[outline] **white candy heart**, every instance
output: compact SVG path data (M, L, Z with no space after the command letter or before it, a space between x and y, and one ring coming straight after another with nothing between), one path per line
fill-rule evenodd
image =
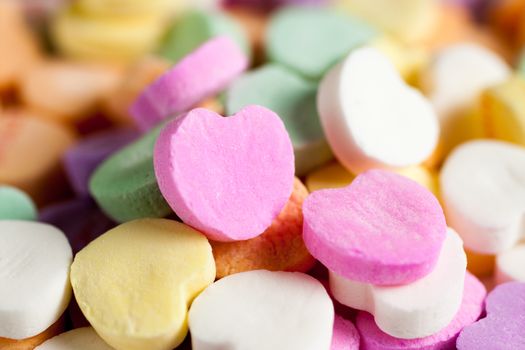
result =
M42 344L36 347L35 350L112 350L113 348L106 344L97 334L92 327L85 327L81 328L78 328L61 334L46 341Z
M321 83L318 94L318 109L324 131L337 158L350 170L356 174L375 167L390 168L400 168L420 163L432 154L438 140L439 128L437 118L430 104L420 92L406 85L387 58L374 48L362 48L354 51L326 75Z
M194 300L189 313L189 326L192 337L192 346L194 350L262 350L275 349L298 350L330 350L334 317L333 303L321 283L309 276L301 273L281 272L258 270L231 275L220 280L211 285Z
M482 254L496 254L504 251L515 245L525 234L525 148L504 142L485 140L467 142L456 148L446 161L442 169L440 176L441 197L448 223L459 233L468 249Z
M461 239L452 229L448 229L447 237L444 242L440 256L434 269L431 273L415 282L405 285L384 287L349 280L330 271L330 288L334 298L343 304L356 309L367 311L374 315L376 325L386 333L396 338L411 339L424 337L435 333L447 326L454 317L460 307L463 295L464 280L466 271L466 258Z
M71 295L71 288L69 280L69 271L72 260L72 251L67 239L61 231L51 225L25 221L0 221L0 337L15 339L25 339L36 335L44 331L58 320L68 305Z
M513 281L525 282L525 244L520 244L507 251L498 255L496 259L496 280L497 284L500 284Z

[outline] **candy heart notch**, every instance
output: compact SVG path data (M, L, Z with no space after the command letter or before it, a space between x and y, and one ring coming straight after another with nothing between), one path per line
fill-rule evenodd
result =
M193 350L243 350L247 349L254 350L280 349L295 350L330 350L334 317L334 310L332 301L321 283L312 277L301 273L283 272L273 272L262 270L256 270L228 276L211 285L194 300L189 313L189 321Z
M179 345L187 334L187 309L192 299L215 279L215 267L211 247L204 235L181 223L164 219L140 219L123 224L107 232L93 241L77 254L71 268L71 281L77 302L84 315L99 335L112 347L118 350L169 350Z
M464 328L459 337L457 343L458 350L486 349L498 349L505 350L522 349L525 342L525 319L523 316L525 313L525 283L511 282L499 286L490 293L486 300L486 309L487 317L482 319L475 323Z
M71 287L69 281L69 270L72 259L72 251L65 235L55 227L46 224L24 221L6 221L0 221L0 337L12 339L23 339L32 337L43 332L60 318L67 306L71 296Z
M504 142L485 140L467 142L455 149L445 162L440 175L441 194L447 219L449 223L462 237L467 248L475 252L486 254L496 254L512 247L525 235L525 148Z
M204 109L195 109L171 122L163 129L155 145L154 160L155 172L161 192L175 213L187 224L203 232L208 238L218 241L228 241L243 240L259 236L279 214L291 195L294 179L294 158L292 144L281 119L273 112L263 107L253 105L246 107L233 116L225 118L211 111Z
M453 319L461 305L466 269L466 258L461 239L453 230L449 230L438 261L434 269L427 275L414 282L408 284L392 286L378 286L346 279L330 271L330 289L335 299L344 305L357 309L367 311L374 315L375 322L380 329L391 336L404 339L415 339L429 336L446 327Z
M346 278L361 282L382 285L404 284L412 282L428 274L434 267L438 259L447 230L444 216L438 201L428 190L415 182L400 175L381 170L369 170L356 178L349 186L339 189L330 189L313 192L303 204L304 223L303 230L303 238L310 253L332 271Z
M419 91L406 85L387 58L376 49L370 47L355 50L325 76L320 86L317 97L319 114L324 131L335 155L343 165L356 174L372 168L399 168L419 164L431 155L437 143L439 134L439 123L431 105Z

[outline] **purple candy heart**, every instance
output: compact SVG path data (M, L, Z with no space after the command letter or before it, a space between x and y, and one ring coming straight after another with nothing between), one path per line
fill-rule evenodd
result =
M89 194L88 184L90 176L97 166L109 156L138 137L140 132L132 129L119 129L115 130L108 130L91 135L82 140L66 152L63 159L63 163L70 183L76 193L81 196Z
M508 350L525 349L525 283L515 282L511 282L496 287L488 296L486 300L486 308L487 316L475 323L463 329L457 341L457 348L460 350L469 350L473 349L480 350L487 349Z

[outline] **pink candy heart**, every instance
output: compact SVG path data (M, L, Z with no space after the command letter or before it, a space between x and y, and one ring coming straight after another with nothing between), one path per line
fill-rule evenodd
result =
M457 348L460 350L483 349L512 350L525 348L525 283L511 282L496 287L488 296L486 300L486 307L487 317L465 328L461 333L457 342Z
M444 215L437 199L427 190L415 182L397 174L381 170L370 170L358 176L351 185L340 189L330 189L313 192L305 201L303 205L304 224L303 229L303 238L310 253L324 264L327 268L348 279L379 285L390 285L410 283L428 274L436 264L446 233L446 225Z
M161 192L172 208L183 221L201 231L211 239L219 241L243 240L255 237L262 233L278 215L291 195L294 177L294 158L292 145L283 123L275 113L263 107L257 106L247 106L235 115L226 118L206 109L195 109L171 122L163 129L156 143L154 155L154 168Z
M358 332L356 328L352 322L343 318L342 316L336 315L334 321L332 340L331 346L330 350L359 350L360 337Z

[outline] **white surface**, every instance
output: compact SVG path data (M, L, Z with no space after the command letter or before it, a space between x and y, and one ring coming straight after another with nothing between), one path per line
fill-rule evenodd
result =
M387 168L399 168L417 164L429 157L437 144L439 133L438 121L431 105L420 92L406 85L393 66L384 55L374 48L362 48L353 51L348 57L332 69L322 80L318 94L318 108L321 122L327 138L337 158L350 170L356 174L374 167Z
M481 92L488 87L504 81L511 73L510 69L503 59L487 49L471 43L462 43L450 46L440 51L430 64L427 70L423 75L423 88L427 93L441 118L446 118L452 113L473 104Z
M440 176L441 197L448 223L459 233L468 249L482 254L496 254L504 251L515 245L525 234L525 148L505 142L485 140L467 142L461 145L453 151L444 164Z
M61 231L49 225L25 221L0 221L0 337L15 339L25 339L36 335L42 332L57 321L68 305L71 295L71 288L69 280L69 271L72 260L72 251L67 239Z
M520 244L498 255L496 259L496 283L499 284L514 281L525 282L525 244Z
M35 350L114 350L110 346L105 343L97 334L92 327L85 327L72 330L61 334L46 341L41 345L36 347Z
M283 272L271 272L263 270L258 270L231 275L220 280L210 286L194 300L189 313L189 326L192 337L193 350L262 350L275 349L298 350L330 350L334 315L333 304L322 284L310 276L301 273Z
M367 311L374 315L375 321L379 328L389 335L399 338L410 339L428 336L437 332L449 324L459 309L462 300L465 274L466 270L466 258L461 239L453 230L449 229L437 264L430 274L417 281L407 285L384 287L348 280L330 271L330 288L333 295L339 302L350 307Z

